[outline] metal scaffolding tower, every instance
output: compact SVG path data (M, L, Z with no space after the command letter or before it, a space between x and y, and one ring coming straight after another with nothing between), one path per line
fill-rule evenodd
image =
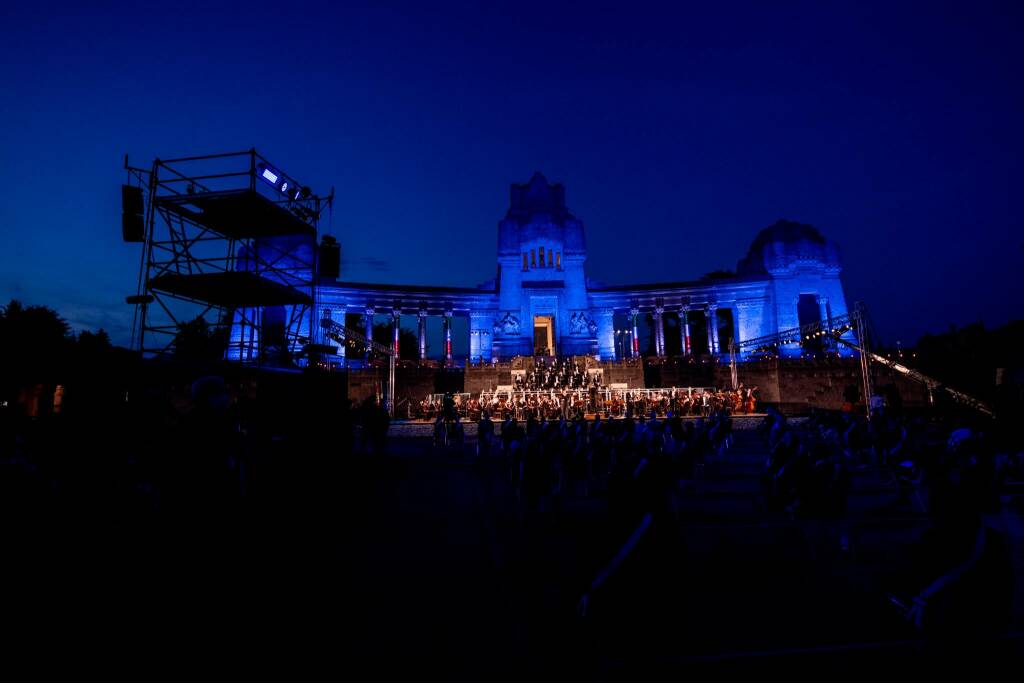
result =
M259 364L292 365L318 333L313 321L316 293L318 223L324 209L331 205L334 195L316 195L253 149L244 152L155 160L149 169L133 167L124 158L129 180L125 192L138 187L145 200L143 243L137 292L126 301L136 306L132 330L132 345L148 357L174 351L185 325L201 317L209 334L223 339L226 359ZM132 240L126 227L125 240Z

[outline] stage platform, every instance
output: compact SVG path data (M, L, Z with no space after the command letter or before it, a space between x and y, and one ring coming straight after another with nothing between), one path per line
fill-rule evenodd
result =
M159 197L156 201L157 207L165 209L199 225L204 226L228 238L239 239L290 236L304 236L315 241L316 229L280 203L273 201L253 190L232 191ZM298 208L302 204L294 204Z
M392 424L411 423L409 424L433 423L434 419L410 418L408 419L396 418L392 420ZM734 420L739 419L751 418L762 419L767 416L767 413L744 413L729 416ZM705 420L708 416L692 415L681 416L681 418L694 420L704 418ZM604 417L602 413L602 421L611 420L621 421L627 418L621 417ZM596 413L586 413L583 418L589 421L594 421ZM655 420L662 421L668 418L663 416L658 416ZM492 417L492 421L496 423L502 420L496 417ZM651 421L651 417L645 416L645 421ZM633 417L635 422L640 417ZM548 422L554 421L549 419Z
M389 437L404 438L412 438L432 435L434 421L419 419L393 419L390 424ZM732 416L733 428L742 430L756 429L762 422L767 413L751 413ZM467 436L475 437L478 422L464 419L462 422ZM493 419L495 434L501 434L501 420ZM707 419L700 416L680 416L685 421L695 421L699 419ZM626 418L602 418L602 422L615 421L622 421ZM799 423L802 418L788 418L791 424ZM594 414L589 414L585 417L591 423L594 419ZM661 417L656 421L663 421L667 418ZM649 418L645 421L650 422Z

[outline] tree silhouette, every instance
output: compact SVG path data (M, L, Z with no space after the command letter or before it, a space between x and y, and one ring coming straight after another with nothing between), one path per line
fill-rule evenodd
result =
M112 348L111 340L106 331L101 328L95 333L84 331L80 332L77 339L77 352L82 355L89 356L94 356L102 354Z
M418 359L418 337L410 331L404 328L400 328L399 341L399 359L406 360L413 360ZM391 348L393 345L393 329L391 324L387 323L380 323L373 326L373 341Z
M174 344L174 357L187 362L204 363L214 363L223 359L226 349L228 338L228 330L224 327L211 326L203 317L199 316L191 321L179 324Z
M80 415L114 409L123 404L126 388L139 376L138 355L132 351L114 346L105 330L83 331L75 337L69 324L55 311L45 306L27 306L13 299L8 305L0 308L0 397L19 406L27 396L38 396L40 414L46 414L48 399L53 396L58 385L63 387L63 409Z
M4 338L18 341L26 346L32 344L61 345L70 340L72 335L70 325L55 311L45 306L32 305L25 307L17 299L12 301L0 311L0 329L3 333Z
M74 341L70 326L56 311L45 306L25 306L17 300L13 300L0 310L0 375L5 395L12 389L26 382L48 382L58 375L67 362L68 353L73 349Z

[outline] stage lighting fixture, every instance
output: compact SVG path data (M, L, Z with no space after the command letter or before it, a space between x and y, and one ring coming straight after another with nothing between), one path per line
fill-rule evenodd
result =
M283 174L261 162L257 168L260 177L265 181L274 186L276 190L286 197L290 201L309 198L312 194L311 190L307 187L302 187Z
M277 186L280 176L280 175L270 168L261 164L259 168L260 176L272 185Z

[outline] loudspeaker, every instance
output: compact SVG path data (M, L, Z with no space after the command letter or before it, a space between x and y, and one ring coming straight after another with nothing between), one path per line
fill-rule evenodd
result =
M140 242L144 241L145 232L144 227L144 209L142 188L128 185L122 185L122 233L124 242Z
M143 203L143 197L142 188L128 185L122 185L122 209L124 213L138 214L142 214L144 210Z
M124 242L143 242L145 230L144 227L144 219L142 215L128 214L126 213L122 215L122 234Z
M319 249L319 257L318 261L319 269L319 276L324 279L337 279L340 274L340 246L335 238L326 234L322 239Z

